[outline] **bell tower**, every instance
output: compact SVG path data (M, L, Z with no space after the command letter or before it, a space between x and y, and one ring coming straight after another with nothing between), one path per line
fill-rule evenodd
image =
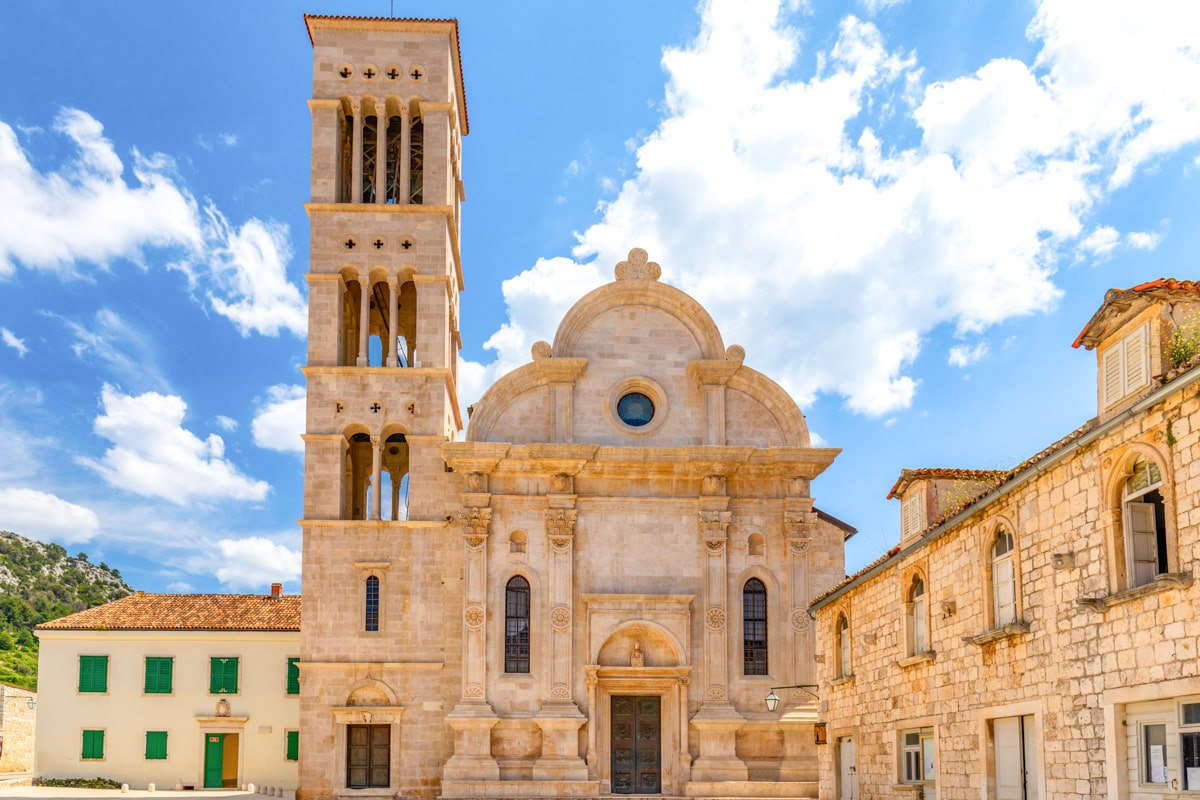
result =
M303 527L304 619L301 646L300 797L333 797L346 788L402 790L425 779L399 760L403 698L442 696L439 673L429 666L454 658L439 636L421 636L422 631L439 630L444 607L459 602L446 596L444 550L447 498L458 498L438 448L462 428L458 407L459 293L464 289L459 248L461 139L468 131L456 21L305 16L314 51L311 170L308 346Z

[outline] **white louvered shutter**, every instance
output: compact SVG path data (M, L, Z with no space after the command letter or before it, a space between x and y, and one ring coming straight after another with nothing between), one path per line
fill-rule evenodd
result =
M1158 559L1154 504L1130 502L1126 504L1127 514L1127 529L1129 541L1128 551L1131 557L1132 571L1132 586L1141 586L1153 581L1158 571Z
M1016 619L1014 566L1011 554L993 561L993 579L995 602L995 623L996 627L1014 623Z
M1122 395L1127 395L1148 383L1149 377L1147 326L1144 325L1125 337L1123 343L1125 370L1125 378Z
M1103 406L1106 407L1117 401L1123 394L1122 358L1124 354L1122 346L1118 345L1107 350L1102 357L1101 369L1103 378Z

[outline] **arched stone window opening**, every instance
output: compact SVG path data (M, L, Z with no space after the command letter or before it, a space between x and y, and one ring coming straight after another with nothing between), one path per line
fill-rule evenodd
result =
M423 204L423 121L419 104L415 101L412 106L412 113L410 117L409 174L408 202L412 204Z
M906 609L907 654L911 656L926 653L929 649L928 626L928 610L926 588L923 579L919 576L914 576L907 592Z
M1130 476L1124 481L1121 502L1122 506L1121 539L1118 549L1124 556L1125 565L1124 576L1128 589L1152 583L1157 575L1169 572L1168 548L1165 504L1162 492L1163 483L1159 467L1154 461L1139 459L1133 466Z
M768 674L767 590L762 581L756 578L751 578L745 584L743 590L743 655L744 667L743 674L749 676Z
M1013 557L1014 544L1012 534L1003 528L999 528L992 544L991 555L992 599L994 628L1015 623L1017 618L1015 567Z
M384 512L383 519L394 521L403 521L408 519L408 495L409 451L405 436L399 433L389 435L383 445L382 464L382 474L386 490L382 495Z
M374 632L379 630L380 612L380 582L378 576L372 575L366 578L365 585L364 630L368 632Z
M361 317L361 304L362 294L360 282L356 279L348 279L343 282L342 305L342 330L339 366L353 366L357 364L359 344L359 333Z
M837 673L838 677L849 677L852 673L851 667L850 632L848 621L843 613L837 620L837 631L839 647L838 652Z
M396 341L397 365L403 367L418 366L415 359L417 343L417 299L415 283L411 280L407 280L399 286L398 296L396 330Z
M372 446L370 438L366 433L358 432L349 435L345 451L344 497L342 518L352 520L367 520L370 507L370 495L369 490L372 472Z
M528 581L522 576L513 576L506 585L505 613L505 673L518 674L526 674L530 672L530 587Z
M402 202L401 186L404 175L402 156L404 152L403 131L405 118L393 116L389 118L386 137L387 147L387 157L386 168L387 172L386 195L385 202L391 204L398 204ZM405 194L402 201L407 202L408 198Z
M338 136L338 148L339 164L335 194L338 203L351 203L352 185L352 169L354 117L344 111L339 119Z
M379 132L378 115L363 118L363 133L361 203L375 203L377 192L376 182L377 172L377 159Z

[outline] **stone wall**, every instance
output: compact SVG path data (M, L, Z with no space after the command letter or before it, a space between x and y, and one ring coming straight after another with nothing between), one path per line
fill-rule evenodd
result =
M36 707L30 708L30 700L36 700L36 693L15 686L0 684L0 740L4 744L0 756L0 774L32 772L34 763L34 743L36 723Z
M852 736L856 749L857 797L903 797L901 731L932 727L936 746L936 794L941 799L996 797L993 719L1019 716L1031 719L1036 797L1064 798L1137 796L1137 741L1126 739L1125 712L1129 702L1200 694L1196 639L1200 634L1200 587L1190 583L1200 551L1200 405L1194 385L1179 379L1179 388L1159 392L1158 401L1116 423L1076 436L955 524L937 529L889 559L879 571L817 603L818 648L822 655L822 718L829 723L829 745L821 749L822 798L842 797L838 739ZM1170 574L1129 590L1123 569L1121 490L1135 459L1155 460L1162 470ZM991 547L1000 526L1014 534L1018 624L997 627L992 606ZM906 645L906 593L914 575L923 576L928 600L929 653L911 658ZM838 677L838 618L845 614L851 635L850 677Z

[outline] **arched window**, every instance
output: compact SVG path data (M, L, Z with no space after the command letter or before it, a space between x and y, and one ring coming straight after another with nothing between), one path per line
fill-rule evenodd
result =
M372 575L367 578L365 584L365 603L364 626L365 631L372 632L379 630L379 577Z
M844 614L839 616L837 625L838 639L839 644L838 657L837 674L841 677L847 677L852 674L851 667L850 634L848 620Z
M745 583L743 590L743 639L744 675L768 675L767 597L766 588L762 581L753 577Z
M1165 505L1161 490L1163 483L1158 465L1152 461L1140 460L1133 465L1132 473L1125 481L1122 494L1122 506L1123 548L1126 567L1125 576L1129 588L1145 585L1153 581L1157 575L1169 571Z
M928 634L928 620L926 587L921 577L917 576L912 579L908 593L906 605L906 624L908 644L908 655L918 655L929 651Z
M505 610L505 673L530 673L530 588L527 580L519 575L509 579L506 587Z
M1012 534L1000 527L991 547L991 562L994 626L998 628L1016 622L1016 591L1013 552L1014 545Z

